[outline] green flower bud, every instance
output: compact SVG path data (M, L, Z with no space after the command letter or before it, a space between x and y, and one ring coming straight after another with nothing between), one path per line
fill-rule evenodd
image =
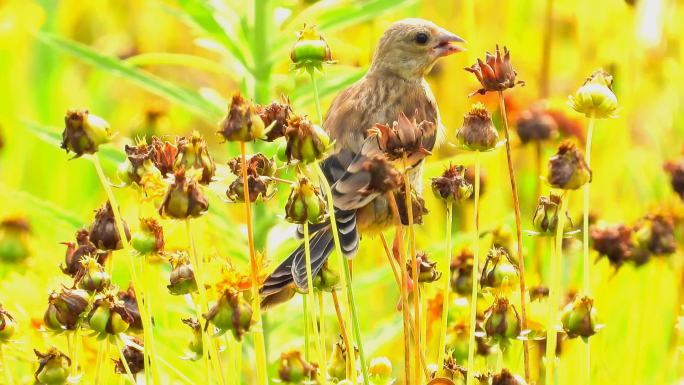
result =
M110 286L111 282L109 274L105 271L104 267L91 257L86 257L81 262L84 268L79 276L76 277L77 284L79 288L87 291L92 294L94 292L101 292Z
M93 307L88 316L88 322L91 328L101 336L112 335L116 335L125 332L134 321L133 317L127 311L121 300L113 296L111 292L98 296L94 303Z
M31 255L29 237L31 232L30 225L26 219L22 218L5 218L0 224L0 261L7 263L18 263L27 259Z
M548 198L543 196L539 198L538 204L533 217L533 224L536 231L542 235L546 235L551 236L555 235L558 221L558 209L560 205L561 196L553 193L552 192ZM564 233L572 229L572 220L567 211L565 212Z
M569 97L571 107L580 113L584 114L588 117L603 118L612 118L616 117L618 106L617 98L611 89L612 85L612 76L602 70L598 70L592 74L578 90L573 95Z
M301 224L307 222L315 224L324 220L326 215L326 205L325 201L321 195L320 189L314 186L308 178L303 177L292 188L285 207L286 213L286 220L295 223Z
M62 135L62 142L61 147L67 151L75 153L77 158L85 154L93 154L98 151L99 145L106 143L111 139L111 129L108 123L103 119L97 116L91 114L86 110L68 110L65 117L65 128Z
M106 202L96 213L95 220L91 225L89 231L89 240L101 250L118 250L124 248L120 238L113 210L110 203ZM128 240L131 238L129 229L124 220L123 225L125 234Z
M482 103L477 103L472 106L471 111L464 116L464 123L457 133L457 137L462 144L467 148L473 151L488 151L492 149L496 146L498 139L498 134L496 128L493 123L490 114Z
M84 290L63 288L59 293L53 291L48 298L48 307L44 315L43 320L46 327L54 331L59 332L66 330L76 330L82 315L88 307L89 299L88 293Z
M574 190L578 189L587 183L591 183L592 173L585 161L584 157L573 143L568 141L564 141L559 145L557 153L550 159L548 169L548 181L552 187L564 190Z
M174 165L175 170L182 167L186 170L197 169L202 171L202 176L198 181L203 184L209 184L214 176L216 169L213 159L209 154L206 141L196 130L189 138L183 138L178 141L177 145L178 153Z
M201 216L208 210L209 204L196 181L186 178L185 170L182 168L175 173L175 180L169 187L165 197L159 209L159 214L163 217L170 217L176 219L182 219L195 218Z
M172 267L172 271L170 275L170 284L166 286L172 295L184 295L196 292L198 288L193 268L186 253L178 252L169 259Z
M286 153L286 157L288 162L295 160L307 164L323 158L326 152L332 148L332 142L328 134L319 126L313 124L305 117L294 116L288 121L288 125L285 131L285 137L287 142Z
M261 117L257 114L255 106L251 102L246 100L238 92L233 95L227 116L220 124L220 129L218 133L223 136L226 141L234 141L247 142L263 138L265 126Z
M291 352L281 353L280 364L278 371L279 378L284 382L294 384L299 384L305 381L316 381L317 371L317 365L306 362L303 358L301 352L297 351L289 351Z
M0 303L0 345L9 342L14 335L17 327L16 322L10 313L3 308Z
M37 382L44 385L62 385L66 384L69 376L69 369L71 366L71 359L63 353L53 347L46 353L41 353L37 350L33 349L38 359L39 366L34 376Z
M393 369L391 361L385 357L378 357L372 359L368 368L368 373L371 380L374 385L389 385L393 383L392 374Z
M335 271L329 268L328 263L325 263L321 269L315 277L313 277L313 285L314 289L327 292L331 292L336 289L340 281L340 275Z
M244 333L248 331L251 325L253 312L251 306L243 297L240 293L229 290L225 290L223 294L219 299L217 303L212 306L207 314L202 316L215 326L218 330L219 336L231 330L236 340L241 340Z
M192 318L182 319L183 323L189 326L192 330L192 336L188 343L188 348L191 354L190 357L191 360L195 361L201 358L203 354L203 342L201 326L198 320Z
M465 168L462 166L451 166L439 177L432 179L432 190L435 196L439 199L443 199L448 203L464 201L470 197L473 192L473 185L467 181L465 177Z
M346 356L343 341L340 340L333 345L333 350L331 355L331 359L328 361L326 370L328 375L331 379L338 379L338 380L346 378Z
M517 338L520 334L521 330L520 318L514 306L509 303L507 299L503 297L498 297L490 308L486 311L484 321L484 329L488 337L493 341L498 344L506 346L509 339Z
M140 218L140 230L134 233L131 240L132 247L141 254L150 254L163 252L164 246L163 227L153 218Z
M436 266L438 264L435 262L429 261L426 253L422 251L419 251L416 257L418 264L418 282L423 283L428 283L436 281L440 279L441 275ZM412 277L413 275L412 269L413 265L411 261L408 261L406 266L409 277Z
M569 338L581 337L585 340L596 333L598 322L597 312L593 305L593 299L586 296L578 296L564 308L561 316L561 320L563 327Z
M490 288L496 291L506 292L514 289L518 286L519 280L519 275L517 266L513 263L508 253L502 248L492 248L489 252L481 273L480 283L483 288Z
M320 70L323 63L332 63L332 57L330 48L324 38L319 34L315 25L305 25L302 30L298 32L298 37L290 52L290 56L295 68L305 68L309 70L316 68Z
M451 289L457 293L464 296L470 294L472 290L472 279L473 257L472 253L469 250L463 249L458 257L457 255L452 261L450 268L451 275L450 280Z

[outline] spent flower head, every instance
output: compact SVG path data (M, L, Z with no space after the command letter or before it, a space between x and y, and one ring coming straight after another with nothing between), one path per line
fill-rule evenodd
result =
M118 374L127 374L126 367L122 360L125 360L129 370L134 376L144 370L144 360L145 362L144 352L135 347L127 345L122 349L121 354L122 357L114 362L115 368L115 372ZM144 347L144 341L134 336L133 342L140 347Z
M408 164L406 165L413 165L432 153L426 148L431 148L430 142L434 142L436 131L436 127L434 123L426 120L417 123L415 119L411 120L402 112L400 112L397 120L392 123L392 126L378 123L368 130L368 135L376 135L379 147L387 156L390 161L400 160L405 158ZM414 115L418 115L417 111Z
M22 217L10 217L3 219L0 223L0 261L7 263L18 263L26 260L31 254L31 243L30 241L31 227L27 219Z
M232 97L227 116L224 119L220 124L220 128L218 132L226 141L250 142L263 137L265 127L264 122L258 114L255 106L251 101L244 99L240 93L236 92Z
M143 332L143 327L141 315L138 306L136 294L134 289L132 285L126 290L122 290L117 293L117 297L125 309L131 317L133 321L130 324L129 330L136 332Z
M71 109L66 112L65 121L65 128L62 134L62 140L61 147L68 152L73 152L77 158L85 154L93 154L97 152L100 145L109 142L112 135L110 125L103 119L95 115L90 114L88 110L81 110Z
M517 338L521 332L521 327L520 318L516 309L505 297L497 297L491 307L485 312L484 323L484 329L488 337L498 344L506 346L509 342L509 340Z
M292 384L309 383L316 380L318 369L317 365L305 361L300 351L290 351L281 354L280 363L278 370L278 375L281 381Z
M123 244L119 235L113 210L109 201L107 201L101 208L96 211L95 220L91 225L89 231L89 241L102 250L118 250L123 248ZM127 224L122 220L126 238L130 241L131 237Z
M575 299L564 308L561 317L563 328L569 338L581 337L585 340L596 333L599 327L596 309L593 304L593 299L587 296L576 296Z
M517 132L521 142L525 144L529 142L538 142L552 139L558 135L558 124L553 115L549 113L547 109L538 103L532 105L529 109L522 111L519 116L516 123Z
M46 327L52 331L59 332L71 330L72 331L77 329L81 319L89 304L89 295L85 290L77 289L62 288L60 292L53 292L49 295L48 302L48 307L45 312L43 318L43 322Z
M222 335L230 331L237 340L241 340L242 336L249 330L252 324L252 319L253 311L251 306L241 293L237 291L228 289L224 291L216 303L209 309L208 313L203 315L207 322L205 329L211 324L215 327L217 331L214 335Z
M511 64L510 51L504 46L502 54L497 44L494 54L487 52L484 61L478 58L476 63L469 67L465 68L465 70L475 75L482 87L478 90L473 92L469 96L480 94L484 95L488 92L494 92L503 91L509 88L513 88L517 85L525 85L524 81L516 81L517 72L513 68Z
M492 121L491 115L482 103L475 103L468 113L464 115L464 120L463 124L459 129L457 133L457 137L460 143L469 150L476 151L488 151L493 149L497 145L498 135L496 128Z
M155 166L153 159L154 154L152 146L147 145L144 139L139 141L135 146L125 145L124 150L127 157L119 166L117 170L117 175L122 182L127 185L134 183L142 186L142 179L152 173L159 173L159 171Z
M206 141L202 135L198 131L194 131L190 137L186 137L180 138L177 142L177 148L178 152L174 164L174 169L184 168L186 170L194 169L201 170L201 178L198 179L199 182L206 185L211 182L216 171L216 167L213 159L209 153Z
M480 280L480 285L484 288L488 288L500 292L509 292L517 286L519 281L519 273L518 268L511 258L505 248L493 247L489 252L482 270Z
M49 385L62 385L66 384L69 377L69 373L72 363L70 358L55 347L51 347L46 353L42 353L35 349L34 352L38 360L39 366L34 375L35 380L40 384Z
M532 221L534 228L540 235L554 236L556 232L559 215L558 211L561 201L561 195L551 193L548 197L540 196L538 202ZM566 216L563 228L563 233L568 231L573 227L572 220L567 211L563 214Z
M314 124L306 116L292 116L289 120L284 132L286 143L284 150L284 157L288 162L297 161L307 164L321 159L325 157L326 152L332 148L333 143L329 135L319 126Z
M169 259L172 270L169 279L169 284L167 288L172 295L184 295L196 292L198 288L193 268L190 262L188 254L185 252L175 252Z
M283 95L280 101L274 101L267 105L261 106L257 106L257 112L264 123L266 132L266 141L271 142L285 135L285 129L288 125L288 121L293 113L289 99Z
M157 220L153 218L140 218L139 222L140 226L139 230L132 235L131 242L132 247L141 254L154 254L163 252L165 244L163 228Z
M428 283L436 281L440 279L441 274L437 268L437 262L430 261L427 254L423 251L419 251L416 257L418 265L418 282L423 283ZM413 266L411 261L407 261L407 271L410 277L413 277L412 270Z
M564 190L574 190L578 189L587 183L591 183L592 173L587 164L583 155L571 141L564 141L559 145L557 153L549 160L548 169L548 181L552 187Z
M446 169L441 176L432 179L432 190L436 197L449 203L452 202L460 202L469 198L473 192L473 186L465 177L465 166L456 165L452 165Z
M184 167L175 172L175 180L168 188L166 195L159 209L159 214L163 217L170 217L176 219L182 219L195 218L201 216L208 210L209 204L201 189L200 185L193 179L187 176Z
M9 342L14 335L17 327L16 322L11 314L7 310L3 308L2 304L0 304L0 345Z
M91 310L87 317L89 326L99 338L105 338L109 335L117 335L126 331L134 321L133 317L129 313L121 300L115 295L112 291L97 295Z
M325 218L327 213L325 200L322 195L320 189L313 184L308 178L304 177L299 179L298 183L293 185L285 207L286 215L285 217L289 222L301 224L308 222L314 224L322 222Z

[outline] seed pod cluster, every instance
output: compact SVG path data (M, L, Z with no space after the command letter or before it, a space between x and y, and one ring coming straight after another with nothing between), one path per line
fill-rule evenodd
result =
M512 261L510 256L506 250L502 248L492 248L489 252L482 270L480 280L480 284L483 288L487 288L498 293L505 293L510 291L517 287L519 280L519 274L517 265Z
M515 339L520 335L521 329L520 318L514 306L504 297L498 297L484 315L484 330L489 338L496 343L505 346L508 344L510 339Z
M563 328L569 338L581 337L585 340L596 333L598 324L597 312L593 304L593 299L586 296L576 296L576 298L564 308L561 317Z
M176 219L182 219L195 218L203 215L208 210L209 204L198 183L194 180L186 177L186 171L182 168L175 172L175 180L168 188L166 195L159 209L159 214L163 217L168 217Z
M124 305L120 300L111 293L106 293L97 296L93 304L92 309L88 315L88 321L90 328L102 338L104 338L109 335L117 335L126 331L134 321L133 317L129 314Z
M293 185L285 207L286 214L285 218L292 223L302 224L308 222L314 224L322 222L326 216L326 203L318 187L314 186L308 178L302 176L297 184Z
M217 330L217 334L221 335L229 331L231 331L237 340L241 340L244 333L248 331L252 323L252 316L253 312L251 306L244 298L241 293L230 290L225 290L217 302L210 308L208 313L202 316L208 321L207 326L210 322Z
M251 102L243 98L241 94L238 92L232 96L228 114L220 124L219 134L227 141L248 142L260 139L264 136L264 131L265 127L264 122L258 114L255 105Z
M559 214L558 211L561 201L561 195L551 193L548 197L540 196L538 202L537 207L534 214L532 222L535 230L541 235L553 236L556 232ZM563 214L566 216L563 228L563 232L566 232L572 229L572 220L567 211Z
M197 181L202 184L209 184L212 180L216 171L216 167L213 159L209 153L206 141L198 131L194 131L191 136L187 138L183 137L178 140L177 147L178 152L175 159L174 166L176 170L182 168L189 170L193 169L201 171L201 176Z
M90 114L88 110L67 110L65 118L65 128L62 135L62 140L61 147L68 152L73 152L77 158L85 154L93 154L97 152L100 145L107 143L111 137L111 129L109 124L103 119L95 115Z
M288 120L288 124L284 132L286 143L281 157L289 163L296 161L306 164L322 159L331 148L333 144L328 134L319 126L312 123L307 117L301 116L293 116Z
M257 153L246 158L245 162L246 164L248 184L248 192L250 202L255 202L259 200L269 200L275 193L274 178L277 168L274 160L268 158L261 153ZM229 186L226 194L229 199L234 202L245 202L241 161L240 157L236 157L228 162L229 169L237 177Z

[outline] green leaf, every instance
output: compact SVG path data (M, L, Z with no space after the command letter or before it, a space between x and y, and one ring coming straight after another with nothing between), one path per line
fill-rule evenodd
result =
M213 124L223 115L220 108L208 102L197 93L169 82L114 57L102 55L86 45L39 30L37 37L45 44L65 52L101 69L131 81L149 91L172 102L182 106L193 112Z

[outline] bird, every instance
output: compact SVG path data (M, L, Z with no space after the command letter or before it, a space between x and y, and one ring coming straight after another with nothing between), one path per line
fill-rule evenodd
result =
M430 21L417 18L410 18L394 22L384 32L378 42L368 71L361 79L339 93L333 100L324 118L323 127L335 144L329 156L322 161L321 168L332 189L335 215L342 252L348 258L354 257L358 248L361 234L371 234L390 226L394 219L387 200L384 194L369 194L366 199L359 199L354 195L361 187L357 184L367 180L358 166L359 162L377 152L377 141L370 141L367 131L377 123L390 124L403 115L410 120L431 122L438 128L429 138L423 138L423 144L428 151L440 143L444 130L435 98L425 78L438 59L465 50L457 43L465 43L464 39ZM300 244L265 280L260 290L263 308L267 309L292 298L298 289L306 291L308 285L304 252L304 244ZM321 270L334 248L334 242L330 222L324 222L310 226L312 236L310 240L311 266L313 277ZM410 165L409 179L413 189L421 191L420 177L423 161ZM297 231L302 236L301 225Z

